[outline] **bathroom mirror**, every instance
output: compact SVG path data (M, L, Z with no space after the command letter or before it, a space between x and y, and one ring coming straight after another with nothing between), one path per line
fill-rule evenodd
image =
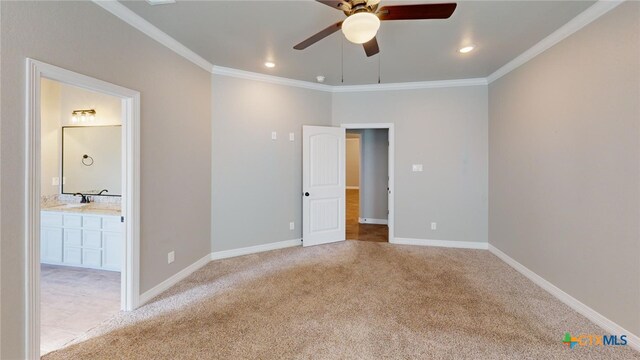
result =
M95 195L106 189L101 195L106 196L121 196L122 178L122 167L121 126L76 126L62 128L62 194L82 193Z

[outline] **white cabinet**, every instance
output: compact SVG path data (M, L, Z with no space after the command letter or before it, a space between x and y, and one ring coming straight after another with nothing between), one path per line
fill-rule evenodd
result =
M82 249L79 247L74 247L64 246L64 252L63 263L66 265L82 265Z
M73 213L42 211L41 216L41 263L84 267L116 271L120 271L123 243L123 225L120 216L105 216L90 214L89 215Z
M48 227L42 226L41 231L41 256L42 262L53 263L58 263L62 262L63 255L62 251L63 247L62 245L63 237L63 228Z
M123 238L122 233L112 232L108 232L106 231L102 233L103 247L103 256L102 261L103 268L113 270L119 270L121 262L122 254L122 249Z

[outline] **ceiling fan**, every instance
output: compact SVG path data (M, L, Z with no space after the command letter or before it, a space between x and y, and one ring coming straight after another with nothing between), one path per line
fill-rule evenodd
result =
M448 19L456 9L457 3L433 4L398 5L378 7L380 0L335 0L331 1L315 0L338 10L343 11L347 18L328 27L293 47L297 50L302 50L341 29L347 39L356 44L363 44L366 55L369 57L379 53L379 47L375 36L380 26L380 21L397 20Z

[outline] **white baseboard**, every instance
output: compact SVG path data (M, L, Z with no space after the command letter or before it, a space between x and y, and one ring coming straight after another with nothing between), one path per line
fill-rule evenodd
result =
M388 224L388 220L386 219L382 219L364 218L359 218L359 223L364 224L377 224L386 225Z
M193 263L164 281L147 291L140 295L139 300L139 306L143 305L155 297L159 295L190 275L194 272L201 268L205 265L210 262L210 254Z
M262 252L290 247L299 246L302 244L302 239L294 239L273 243L223 251L213 252L200 259L149 290L139 296L139 306L141 306L187 277L213 260L228 258Z
M210 255L210 260L216 260L251 254L263 252L273 250L291 247L300 246L302 243L302 239L294 239L272 243L241 248L221 251L212 252Z
M359 190L359 186L346 186L346 189L351 190Z
M602 328L608 333L614 335L627 335L628 345L634 349L640 351L640 338L604 316L565 292L529 269L504 253L493 245L489 245L489 251L516 270L533 282L570 307L574 310L587 318L594 323Z
M426 246L441 247L454 248L475 249L479 249L484 250L488 249L488 243L480 242L457 241L445 240L418 239L404 238L396 238L390 240L390 243L396 244L411 245Z

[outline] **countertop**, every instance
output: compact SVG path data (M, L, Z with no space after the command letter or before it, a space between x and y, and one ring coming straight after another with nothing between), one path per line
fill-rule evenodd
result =
M40 209L43 211L75 213L88 215L92 214L99 215L106 215L121 216L121 204L105 203L90 203L86 204L74 203L70 204L58 203L56 204L48 204Z

